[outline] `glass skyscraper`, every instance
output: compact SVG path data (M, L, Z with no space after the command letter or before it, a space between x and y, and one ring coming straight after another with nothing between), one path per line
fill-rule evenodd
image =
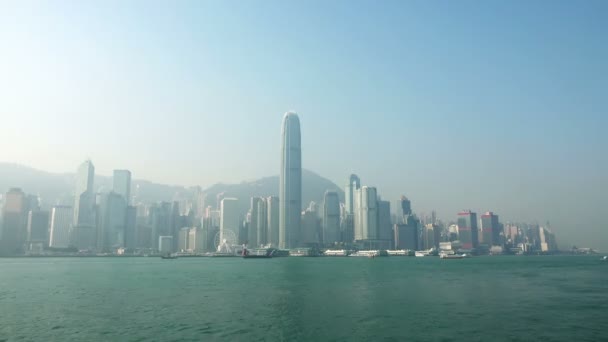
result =
M301 146L300 123L297 113L289 112L283 116L281 139L281 161L279 195L280 204L279 215L279 248L293 248L298 247L301 222L301 213L302 209L301 200L302 181L301 162Z

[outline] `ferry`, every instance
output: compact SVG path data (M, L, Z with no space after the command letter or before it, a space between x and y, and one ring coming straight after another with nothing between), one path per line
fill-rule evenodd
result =
M323 254L324 256L343 257L350 255L348 250L326 250Z
M168 253L161 255L161 259L176 259L179 258L175 255L169 254L171 253Z
M462 259L466 257L466 254L461 254L463 255L458 254L454 254L444 253L443 252L439 254L439 257L442 259Z
M417 257L436 256L438 255L437 251L433 248L432 248L428 250L415 251L415 256Z
M388 253L384 250L361 250L354 253L348 255L350 256L357 257L366 257L373 258L379 256L388 256Z
M409 250L404 250L388 250L386 251L389 256L408 256L412 255Z
M274 251L273 249L255 249L251 251L250 251L245 248L244 248L242 252L242 257L246 259L263 258L272 258Z

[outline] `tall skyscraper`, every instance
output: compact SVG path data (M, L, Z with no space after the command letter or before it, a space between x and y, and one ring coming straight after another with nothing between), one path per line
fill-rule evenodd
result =
M279 246L279 198L274 196L266 197L267 207L267 226L268 228L267 233L267 237L268 243L275 247L275 248Z
M378 246L383 249L391 249L394 245L394 238L393 227L391 222L390 203L389 201L385 201L378 199L377 203L378 211L378 239L379 240Z
M458 213L458 220L457 220L459 240L460 240L463 249L474 249L478 247L478 235L477 214L469 210Z
M355 240L357 241L370 240L378 240L378 218L377 195L376 188L374 187L363 186L358 190L354 190L354 206L355 216L354 224Z
M11 188L5 195L2 213L2 225L0 235L0 254L18 254L22 252L26 237L26 228L28 207L25 193L19 188Z
M407 197L403 196L402 195L400 201L402 213L404 216L408 215L412 215L411 203L409 199Z
M280 204L279 217L279 248L293 248L298 247L301 222L302 200L301 196L302 184L302 178L300 121L296 113L288 112L283 117L281 137L281 161L279 195Z
M257 241L258 245L266 245L268 242L268 203L266 198L260 198L256 208L257 212L257 220L256 224L257 228Z
M232 236L237 236L240 228L241 220L239 213L239 206L238 199L234 198L222 198L220 206L220 244L231 235Z
M100 217L98 230L97 247L99 251L109 252L113 252L118 248L125 247L125 227L127 220L127 207L126 202L123 196L113 192L101 195L99 210Z
M348 182L345 187L345 209L347 214L354 214L354 191L360 189L360 180L358 176L352 173L349 178Z
M260 223L258 219L259 217L258 207L263 198L255 197L250 198L250 207L249 211L248 222L247 243L250 248L258 247L261 242L258 241L259 229L258 224Z
M49 242L49 247L56 248L67 248L71 246L70 235L73 219L73 209L69 206L54 206L51 211L51 218Z
M95 220L94 217L94 212L95 196L93 188L95 168L91 161L87 160L80 165L77 171L75 189L75 203L73 209L73 213L74 217L73 222L74 226L83 225L94 225Z
M498 216L493 213L488 211L481 215L481 243L489 246L502 245L500 238L500 234L501 230L499 226Z
M315 202L311 202L306 210L302 214L302 220L300 237L299 242L299 247L318 247L319 243L319 237L321 228L321 224L320 219L318 215L318 207Z
M324 196L323 209L322 232L322 243L325 245L330 245L340 241L340 205L338 193L334 191L326 191Z
M131 176L131 172L128 170L113 170L113 192L123 196L128 206L130 204Z
M50 213L46 211L34 210L30 210L28 215L27 228L27 246L30 251L34 250L38 251L42 251L42 249L48 245L49 214Z

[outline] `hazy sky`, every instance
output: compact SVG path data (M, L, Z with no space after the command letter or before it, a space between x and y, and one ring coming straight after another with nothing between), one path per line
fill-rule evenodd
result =
M608 184L608 80L608 1L596 1L110 1L98 1L0 1L0 161L15 162L50 171L74 171L79 163L90 156L100 174L109 175L114 168L130 168L135 178L175 184L207 186L217 182L235 182L279 173L280 122L285 111L294 110L300 113L304 166L342 185L352 171L358 174L365 185L375 185L384 198L393 200L406 193L418 213L437 209L440 217L453 220L458 209L495 210L504 222L511 219L551 221L560 241L608 247L608 225L604 214Z

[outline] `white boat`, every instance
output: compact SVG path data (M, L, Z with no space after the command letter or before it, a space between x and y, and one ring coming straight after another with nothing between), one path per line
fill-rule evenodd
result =
M380 256L380 251L376 250L362 250L351 254L348 256L355 257L373 257Z
M608 256L605 256L600 260L604 261L608 261Z
M348 250L343 250L343 249L341 250L327 250L322 254L325 256L348 256Z
M440 253L439 256L442 259L462 259L466 257L466 254L461 255L457 254Z

